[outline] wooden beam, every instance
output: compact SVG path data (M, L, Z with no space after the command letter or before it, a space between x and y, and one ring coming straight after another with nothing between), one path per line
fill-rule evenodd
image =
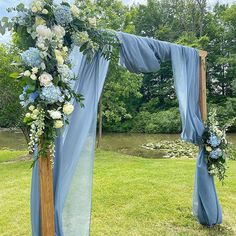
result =
M206 60L207 52L205 51L200 50L199 52L200 62L200 94L199 92L200 97L199 104L200 104L200 108L202 119L205 122L207 119L207 102L206 85Z
M99 122L98 131L98 135L97 148L100 148L102 137L102 130L103 116L102 111L103 113L102 98L102 94L101 94L99 102Z
M54 236L55 234L54 213L54 209L53 178L52 167L50 155L50 151L49 150L46 157L40 157L39 160L39 169L40 191L40 199L41 221L41 236Z

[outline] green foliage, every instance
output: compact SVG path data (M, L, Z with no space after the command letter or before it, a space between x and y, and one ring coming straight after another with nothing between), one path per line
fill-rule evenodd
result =
M124 30L131 30L131 32L139 35L151 37L201 49L208 51L207 64L207 80L208 98L209 107L217 107L217 112L220 120L224 123L235 116L236 112L235 102L236 92L236 46L235 42L236 34L236 26L235 22L236 6L235 4L231 6L216 4L212 12L207 9L206 0L196 1L192 0L188 1L183 0L179 1L171 0L149 0L146 5L133 6L126 15L125 25ZM179 119L172 119L179 116L176 113L178 105L175 92L172 71L170 63L162 63L161 70L157 73L147 74L143 75L143 81L140 90L142 97L133 102L131 108L129 101L121 97L117 96L116 104L123 104L122 107L129 107L129 111L132 117L128 120L122 119L122 115L117 119L110 123L105 120L105 129L109 131L123 132L128 131L153 133L158 132L180 132L180 123ZM114 104L106 108L106 114L115 114L119 110ZM230 131L236 131L236 124L234 124ZM109 89L109 84L113 81L109 79L106 85ZM118 95L118 91L113 90L113 96ZM105 90L104 95L109 94L111 90ZM119 68L113 68L113 75ZM165 122L162 120L164 116ZM162 111L170 109L169 111Z
M118 66L118 62L117 59L113 59L110 65L108 74L104 88L103 97L102 96L103 102L104 127L111 131L117 123L128 121L133 118L134 115L138 106L138 101L141 99L142 95L139 90L140 90L142 83L142 77L138 75L129 73L128 71Z
M165 111L161 111L154 113L150 113L146 111L141 112L134 118L133 123L133 127L132 131L134 132L155 133L177 133L181 131L180 115L179 114L178 108L172 108L170 109Z
M21 94L22 90L20 83L17 80L14 75L19 75L19 69L16 65L12 65L12 62L17 59L18 50L12 48L8 48L0 45L0 59L1 63L0 64L0 127L14 127L22 125L21 119L23 115L23 111L19 103L19 95Z

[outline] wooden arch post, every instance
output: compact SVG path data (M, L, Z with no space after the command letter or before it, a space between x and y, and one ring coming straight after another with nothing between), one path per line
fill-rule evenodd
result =
M199 104L200 102L200 109L203 122L207 120L207 103L206 86L206 60L207 52L205 51L200 50L199 52L200 62L200 89L199 93L200 97Z
M40 204L41 226L41 236L55 236L55 232L54 213L54 203L53 182L53 178L52 165L50 155L50 150L48 147L48 151L46 156L41 156L39 159L39 174L40 196ZM41 145L43 141L44 140L41 140Z

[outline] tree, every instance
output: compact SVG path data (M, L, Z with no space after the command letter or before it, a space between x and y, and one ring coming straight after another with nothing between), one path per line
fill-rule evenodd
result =
M20 70L17 65L13 65L13 61L17 61L19 53L15 47L12 47L0 45L0 62L1 60L0 69L0 127L16 127L20 128L23 132L27 141L29 141L28 134L26 126L22 122L24 112L19 102L19 96L22 92L22 87L19 81L11 77L11 73L18 74Z

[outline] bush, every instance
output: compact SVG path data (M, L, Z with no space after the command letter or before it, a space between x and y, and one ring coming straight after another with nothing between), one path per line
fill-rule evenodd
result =
M180 116L178 108L172 108L168 110L153 113L145 112L141 112L134 118L132 132L156 133L177 133L181 132L181 125Z

